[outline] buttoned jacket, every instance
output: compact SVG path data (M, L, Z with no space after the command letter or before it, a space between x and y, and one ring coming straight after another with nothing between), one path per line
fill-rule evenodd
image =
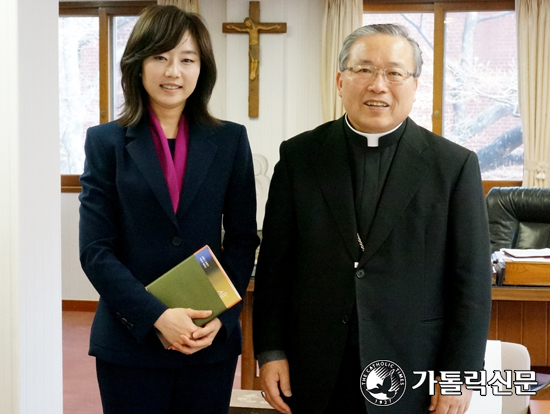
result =
M490 255L487 216L478 163L475 153L430 132L407 119L377 207L372 226L362 250L358 244L354 194L342 117L282 143L270 188L255 284L254 325L254 345L256 354L272 350L283 350L288 357L292 391L298 413L321 413L331 396L344 350L354 305L357 310L361 367L386 359L398 365L406 373L407 388L401 399L391 406L379 407L367 403L368 413L426 413L429 399L427 384L412 390L421 377L413 371L482 370L490 316L491 298Z
M85 147L86 157L84 172L81 177L82 187L80 213L80 257L83 270L101 297L91 331L90 354L109 362L132 366L155 367L171 367L216 362L238 355L241 349L241 332L238 317L243 305L237 305L219 316L223 326L212 345L191 356L165 350L156 336L153 325L167 307L146 290L145 286L205 245L209 245L219 259L237 289L243 296L252 272L258 239L255 220L256 204L252 158L245 127L229 122L213 127L191 124L189 128L188 155L178 211L174 212L166 182L156 153L147 119L142 119L136 126L127 128L112 122L88 129Z

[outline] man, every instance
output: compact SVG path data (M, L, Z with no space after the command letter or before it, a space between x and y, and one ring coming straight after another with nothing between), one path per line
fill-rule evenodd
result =
M269 403L283 413L339 414L360 413L378 414L465 413L472 393L459 383L465 371L481 371L489 326L491 293L490 255L487 216L476 154L420 127L409 118L422 65L420 48L403 27L392 25L372 25L358 29L345 40L340 56L340 69L336 81L347 115L282 143L270 188L255 284L254 324L254 348L260 364L261 386ZM463 389L460 396L441 395L427 374L422 386L420 371L432 371L437 378L441 371L460 371L458 390Z

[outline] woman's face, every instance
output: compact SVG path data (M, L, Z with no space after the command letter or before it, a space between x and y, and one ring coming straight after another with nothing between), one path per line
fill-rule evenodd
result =
M150 56L143 61L142 68L142 79L143 85L149 97L149 102L152 108L157 115L170 111L183 111L186 101L195 89L200 73L200 59L198 47L192 36L187 31L177 46L173 49L162 54Z

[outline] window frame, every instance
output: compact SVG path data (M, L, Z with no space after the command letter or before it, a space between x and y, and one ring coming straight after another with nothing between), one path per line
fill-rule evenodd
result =
M113 18L119 16L137 16L147 7L158 3L155 1L147 0L145 1L127 1L122 6L120 2L112 1L100 1L82 2L76 1L59 3L59 17L78 17L93 16L99 18L99 114L98 123L103 123L111 121L112 92L113 88L112 82L113 76L112 52L113 48L112 40L112 26ZM80 174L61 174L61 193L78 193L82 190L79 181Z
M369 0L363 0L363 12L434 12L434 66L432 129L434 133L442 134L442 125L444 56L444 16L446 11L489 10L515 10L514 0L479 0L475 2L468 0L378 0L374 3ZM155 1L147 0L145 1L127 1L123 5L115 1L88 1L59 2L59 16L99 16L99 46L100 92L99 123L111 121L112 61L112 25L113 17L139 15L144 8L158 3ZM61 192L72 193L79 193L81 189L78 174L71 175L61 174ZM486 191L493 186L521 186L523 181L483 180Z
M498 11L515 10L515 0L481 0L475 1L467 0L363 0L363 12L383 13L420 12L434 12L434 50L432 126L432 132L442 136L443 129L444 63L445 28L444 21L446 12L470 11ZM522 186L522 180L482 180L486 194L493 186Z

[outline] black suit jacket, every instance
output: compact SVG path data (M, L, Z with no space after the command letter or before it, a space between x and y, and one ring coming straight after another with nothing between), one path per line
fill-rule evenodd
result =
M369 413L426 413L429 399L427 385L411 390L421 377L412 371L433 370L482 370L490 316L491 294L490 252L486 211L477 158L474 153L420 127L409 118L395 154L363 253L358 244L352 182L342 117L282 143L270 188L255 284L254 323L254 345L256 354L271 350L284 350L289 361L293 397L297 413L321 413L331 395L345 346L353 305L357 304L360 355L362 368L377 360L390 360L400 366L406 374L406 391L401 399L390 407L367 406Z
M241 334L238 317L242 307L238 305L220 315L223 325L212 346L191 356L165 350L154 333L153 324L167 307L145 290L145 286L206 244L212 248L240 293L244 295L253 267L255 251L258 244L255 217L256 204L252 158L245 128L237 124L226 122L216 128L190 124L188 154L183 187L178 212L174 213L167 186L153 143L147 116L134 127L125 128L113 122L90 128L87 133L85 168L80 180L82 184L80 215L80 259L84 271L101 296L91 332L90 354L109 362L130 366L171 367L216 362L238 355L241 349ZM222 220L225 234L222 242Z

